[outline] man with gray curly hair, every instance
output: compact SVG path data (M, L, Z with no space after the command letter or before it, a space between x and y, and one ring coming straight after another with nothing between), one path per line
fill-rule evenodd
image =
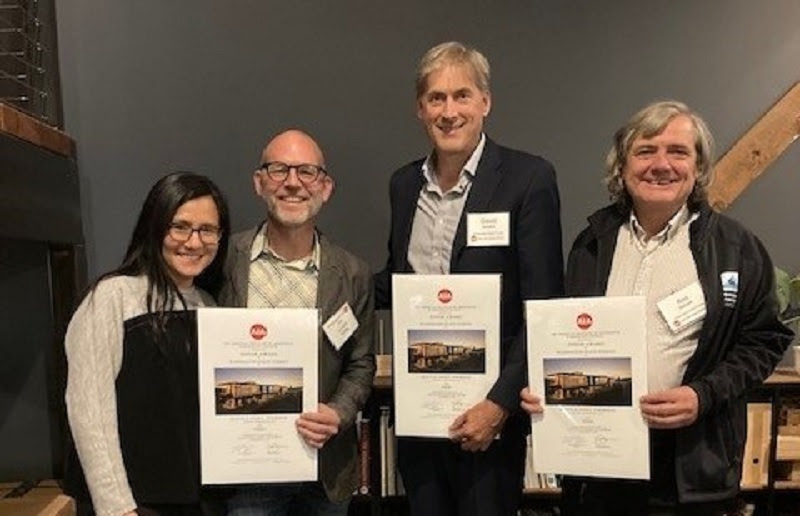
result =
M637 402L650 431L650 478L649 482L565 478L563 495L565 514L622 515L724 515L738 492L746 431L746 392L769 376L791 340L791 332L778 321L772 262L760 241L739 223L711 210L705 198L712 171L712 136L705 122L684 103L663 100L646 106L617 131L606 161L606 182L613 204L589 216L589 226L578 236L570 251L565 286L569 296L644 296L646 301L648 393ZM529 412L542 412L538 397L523 389L521 406ZM666 317L669 304L677 306L685 318Z
M713 136L703 119L689 109L685 104L675 101L661 101L650 105L640 111L624 126L615 133L614 142L606 157L606 175L605 182L611 195L611 199L622 207L630 209L632 200L631 195L626 189L623 174L623 170L632 147L638 138L650 139L662 133L671 122L678 117L690 125L693 131L692 143L696 154L694 183L687 199L690 209L696 211L705 200L712 173Z

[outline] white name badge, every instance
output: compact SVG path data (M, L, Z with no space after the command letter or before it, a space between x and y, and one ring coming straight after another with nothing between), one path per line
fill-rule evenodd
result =
M688 286L663 299L656 304L658 308L672 332L677 333L704 318L706 314L706 307L702 289L698 281Z
M467 247L508 246L510 243L510 217L508 212L498 212L494 213L467 213Z
M323 330L337 351L341 348L345 341L352 335L359 325L348 303L346 301L323 325Z

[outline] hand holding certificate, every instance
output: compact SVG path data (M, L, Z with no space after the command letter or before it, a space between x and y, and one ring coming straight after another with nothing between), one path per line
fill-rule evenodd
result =
M456 418L453 424L448 428L450 439L460 443L463 450L468 451L485 451L493 441L501 429L508 415L506 410L490 400L484 399Z
M661 429L672 429L685 427L695 422L698 416L699 404L698 396L695 390L688 386L680 386L646 395L641 398L641 411L650 428Z
M320 403L316 412L306 412L302 413L296 422L297 430L309 446L320 450L328 440L338 433L339 428L341 421L337 413L328 405Z
M642 479L649 479L649 445L648 428L639 409L639 398L646 393L647 369L644 297L603 297L526 301L530 394L522 399L528 410L535 412L541 407L541 413L532 415L532 434L534 461L537 472L588 476Z

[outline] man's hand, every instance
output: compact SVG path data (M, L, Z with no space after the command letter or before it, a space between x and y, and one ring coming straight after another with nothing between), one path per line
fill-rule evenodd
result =
M322 448L327 441L338 432L341 421L339 416L334 409L325 404L319 403L317 412L310 412L302 413L296 421L296 427L298 432L308 445L318 449Z
M642 414L649 427L657 429L675 429L689 426L697 420L699 407L697 394L690 386L682 386L646 395L640 398L640 406Z
M475 405L456 418L449 428L450 439L461 444L461 448L466 451L485 451L491 445L492 441L500 431L508 415L507 411L495 402L485 399Z
M520 407L526 412L531 415L536 414L540 414L543 412L543 408L541 404L541 400L539 396L530 392L529 388L525 386L520 393L521 400Z

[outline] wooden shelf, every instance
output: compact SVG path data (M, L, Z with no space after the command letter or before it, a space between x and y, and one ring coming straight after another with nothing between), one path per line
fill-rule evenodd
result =
M391 389L392 385L392 380L391 376L379 376L375 375L373 382L373 387L376 389Z
M75 145L72 139L63 132L42 122L35 118L7 104L0 102L0 131L56 153L69 157L75 157Z
M4 483L0 485L0 489L5 490L12 486L20 491L16 497L5 497L11 492L3 492L0 502L0 516L41 515L48 515L59 516L75 514L76 507L73 499L63 494L57 482L52 480L45 481L19 482L15 484Z
M4 497L5 497L5 495L11 492L18 484L19 483L0 483L0 499Z
M777 437L776 460L781 461L800 461L800 436L792 435L779 435Z
M764 383L766 385L791 384L800 384L800 375L795 370L789 369L776 369L771 376L766 379Z
M777 480L774 485L776 490L800 490L800 481L784 480Z

